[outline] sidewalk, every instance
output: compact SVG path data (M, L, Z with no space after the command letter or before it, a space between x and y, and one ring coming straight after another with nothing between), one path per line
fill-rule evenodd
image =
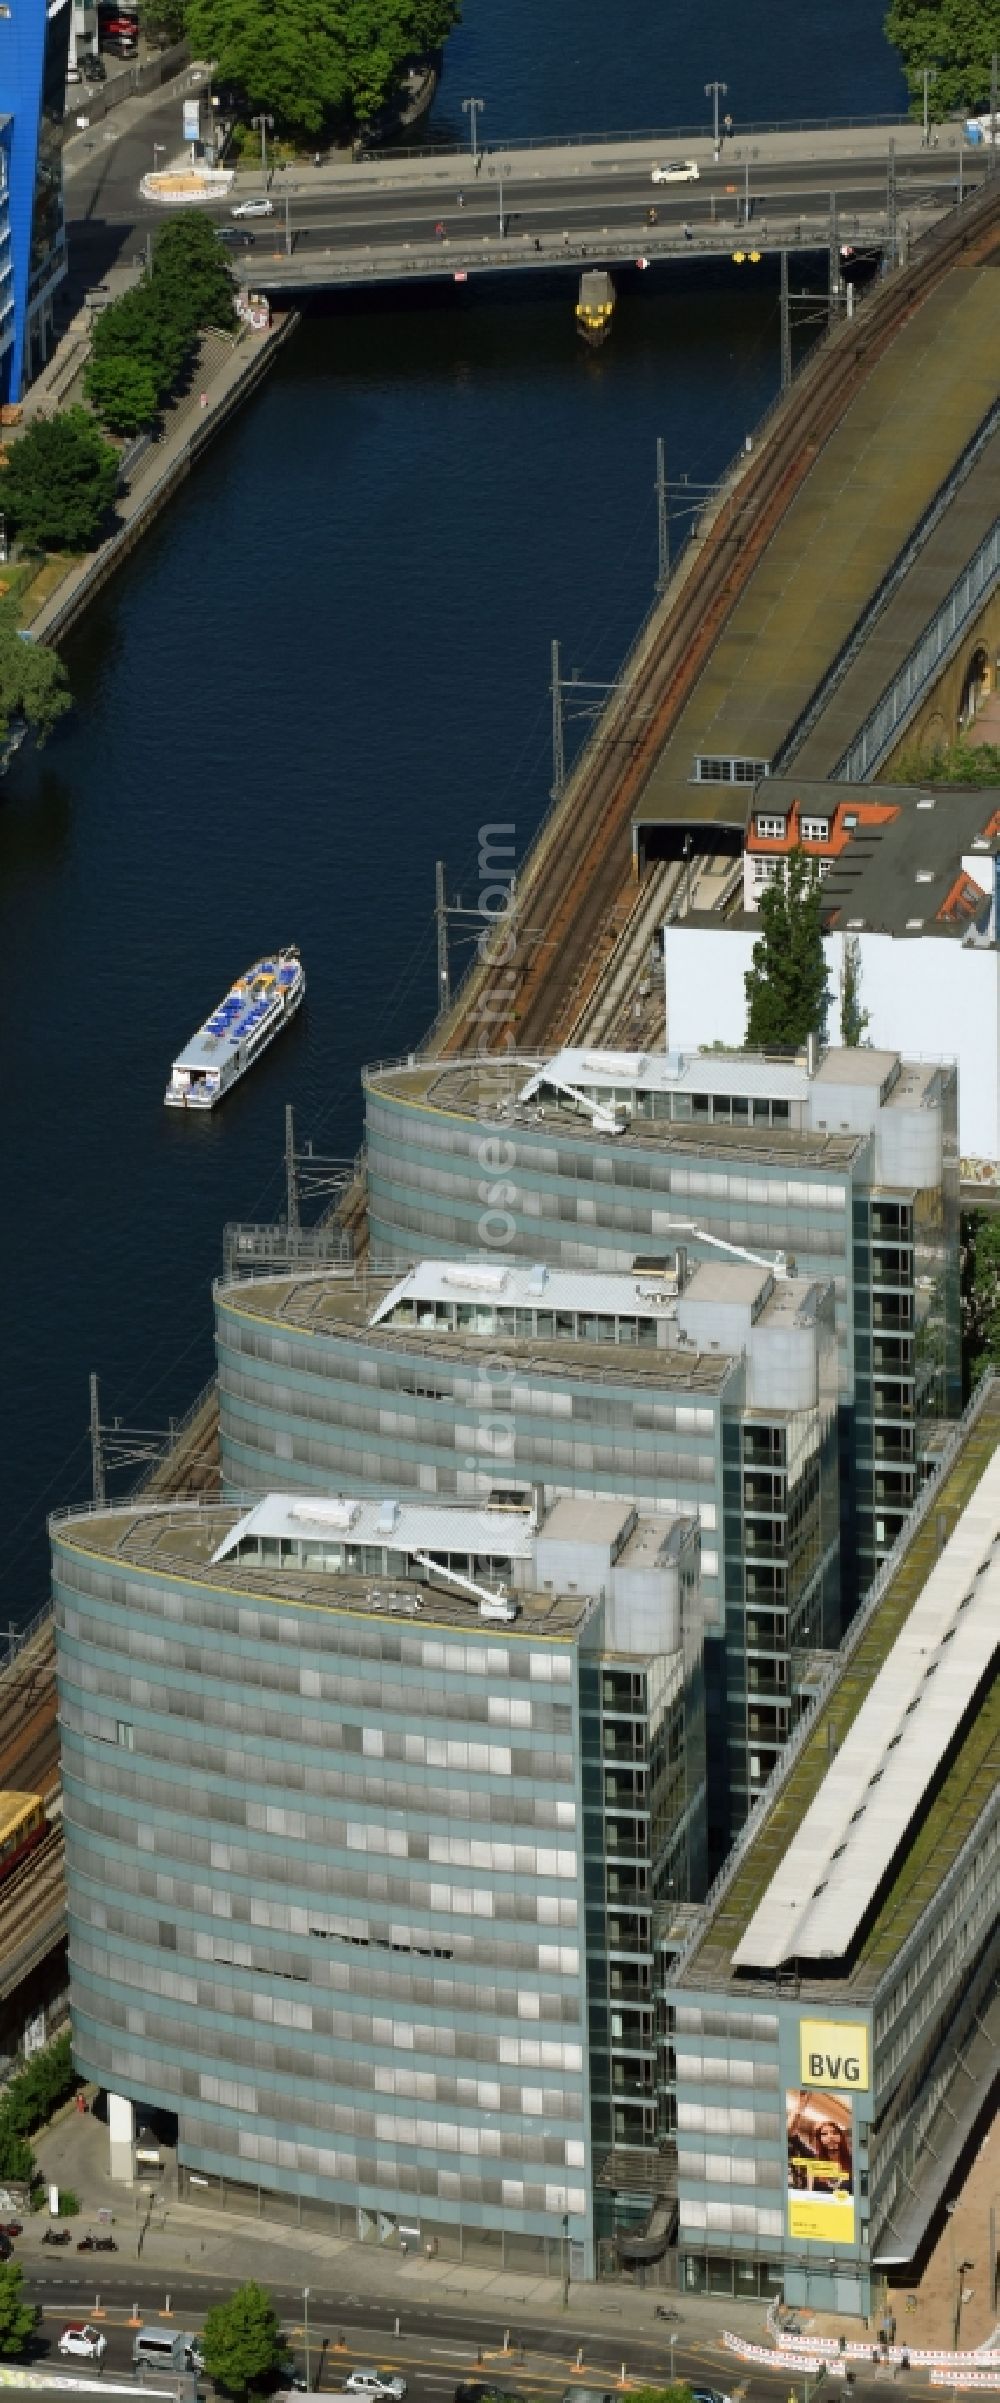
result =
M278 202L286 179L298 190L386 189L417 186L473 191L499 171L521 191L532 182L583 176L595 169L612 172L651 165L667 155L694 159L704 173L716 164L741 170L749 157L757 181L770 165L850 159L888 161L890 140L898 158L921 156L924 146L921 126L915 122L881 126L782 131L742 137L737 130L722 142L717 163L711 133L555 144L550 147L483 146L478 174L470 150L435 150L354 162L346 154L315 167L304 160L269 174L269 187ZM955 122L935 129L943 174L957 155L962 128ZM239 189L247 193L264 188L260 167L238 168Z
M90 124L72 133L62 146L64 172L67 178L87 164L93 152L116 142L171 100L187 97L206 86L211 70L205 62L191 62L170 79L144 93L131 93L116 100L104 115L93 118ZM90 114L85 102L71 111L74 116Z
M724 2325L759 2342L766 2342L766 2303L679 2296L651 2286L643 2292L631 2284L573 2285L568 2311L563 2309L561 2279L425 2258L419 2251L406 2256L387 2247L178 2203L166 2195L156 2200L140 2254L138 2246L147 2197L112 2181L107 2169L108 2135L102 2123L72 2111L34 2142L43 2177L73 2188L85 2208L71 2226L81 2234L95 2225L99 2208L112 2209L117 2244L116 2274L138 2263L137 2275L146 2290L183 2272L237 2283L251 2275L276 2286L299 2284L305 2262L317 2309L325 2303L348 2319L352 2303L383 2303L389 2320L417 2306L466 2318L481 2310L489 2324L548 2326L574 2347L588 2335L620 2339L626 2352L628 2336L661 2338L666 2356L669 2331L656 2317L657 2304L680 2311L673 2329L715 2344ZM29 2272L59 2259L42 2248L45 2219L40 2213L27 2223L17 2251ZM96 2291L111 2271L97 2258L93 2264Z

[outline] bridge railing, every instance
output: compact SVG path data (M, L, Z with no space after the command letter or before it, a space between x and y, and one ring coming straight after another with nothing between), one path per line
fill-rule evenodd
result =
M706 120L700 120L667 127L530 136L504 136L479 143L480 154L486 161L491 155L583 147L626 147L632 144L712 140L712 127ZM916 125L907 111L894 114L882 111L857 115L771 119L742 122L724 141L730 153L735 142L766 134L800 133ZM472 159L468 139L457 140L443 133L438 137L431 133L421 144L409 146L391 145L364 151L364 159L373 162L444 156Z

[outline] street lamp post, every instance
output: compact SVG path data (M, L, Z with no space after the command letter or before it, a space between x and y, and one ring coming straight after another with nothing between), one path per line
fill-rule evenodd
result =
M934 66L924 65L920 71L923 83L923 145L926 149L929 145L929 92L931 85L937 81L938 70Z
M152 147L153 149L153 172L156 172L157 159L158 155L166 155L166 144L162 143L154 142Z
M563 2255L562 2306L564 2310L568 2309L569 2301L570 2278L569 2243L569 2213L564 2213L562 2222L563 2230Z
M477 128L478 116L485 106L485 102L480 98L471 97L462 100L462 111L470 117L470 130L471 152L474 167L478 162L478 147Z
M720 97L726 97L728 93L728 85L723 81L716 80L705 84L705 96L713 100L713 139L715 155L718 159L720 148L720 126L719 107Z
M274 116L268 113L262 113L251 118L252 128L260 131L261 139L261 156L262 174L266 190L268 177L267 162L267 132L274 129Z
M308 2314L308 2308L311 2289L306 2285L303 2289L304 2321L305 2386L306 2394L311 2393L310 2348Z
M290 205L292 193L292 187L286 182L284 190L285 234L285 255L289 257L292 255L292 236L290 214Z
M501 241L505 234L503 169L501 165L498 169L498 199L499 221L499 234Z

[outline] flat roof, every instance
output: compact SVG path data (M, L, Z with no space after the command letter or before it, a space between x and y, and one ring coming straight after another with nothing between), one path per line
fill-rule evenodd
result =
M373 1288L389 1289L395 1279L361 1275L353 1284L340 1282L335 1273L302 1278L240 1279L216 1287L217 1302L229 1312L297 1328L312 1336L357 1340L360 1334L375 1349L475 1365L495 1358L496 1331L369 1323ZM522 1373L620 1387L653 1384L693 1394L719 1395L739 1369L739 1360L727 1352L699 1351L692 1345L666 1348L564 1338L503 1334L503 1347ZM807 1278L795 1282L804 1299L812 1288Z
M732 1959L735 1967L775 1967L792 1960L838 1959L848 1952L933 1779L994 1662L1000 1638L1000 1454L988 1463L979 1485L894 1642Z
M562 1131L577 1138L684 1155L716 1156L727 1161L752 1161L760 1167L806 1166L842 1177L869 1141L868 1133L816 1128L775 1127L631 1118L620 1134L608 1135L581 1118L578 1107L561 1094L538 1089L530 1102L519 1098L527 1062L460 1056L455 1059L381 1065L364 1071L365 1088L407 1105L476 1123L485 1137L507 1132ZM714 1062L717 1092L741 1090L718 1079L718 1061L740 1055L695 1054L699 1069ZM721 921L713 917L704 922L717 926ZM700 1083L690 1089L712 1089ZM535 1076L543 1062L534 1062Z
M697 755L772 760L820 688L873 598L885 584L910 533L922 520L993 405L1000 380L1000 314L996 307L996 270L992 259L983 264L957 263L876 358L780 519L654 763L633 813L637 822L741 826L745 813L745 786L690 782ZM923 563L916 614L896 610L889 653L867 640L854 664L849 735L840 719L832 758L809 746L819 772L832 768L956 579L954 559L928 541L904 576L904 585ZM980 514L959 565L976 549L986 519Z
M567 1269L512 1261L503 1263L433 1259L420 1262L407 1271L375 1307L370 1324L377 1327L404 1301L422 1302L481 1303L486 1306L634 1318L639 1315L653 1317L674 1304L677 1281L671 1271L631 1275Z
M514 1512L408 1500L337 1497L306 1493L270 1493L234 1524L215 1552L216 1562L233 1555L242 1541L250 1536L325 1545L378 1546L409 1554L423 1551L502 1556L514 1560L531 1560L535 1534L527 1516Z
M939 1529L942 1523L959 1538L951 1560L963 1563L968 1581L978 1551L963 1518L1000 1446L1000 1378L988 1378L957 1435L957 1449L869 1611L863 1610L845 1639L834 1680L809 1723L801 1748L789 1759L774 1793L748 1824L714 1900L677 1968L677 1990L774 1993L781 1965L747 1957L743 1948L817 1801L821 1804L810 1822L821 1857L817 1873L802 1853L796 1855L801 1907L810 1910L828 1851L831 1862L837 1842L824 1846L825 1786L846 1753L846 1773L866 1795L862 1846L848 1839L847 1876L855 1882L836 1915L811 1921L811 1940L818 1932L837 1949L827 1962L802 1957L795 1989L802 1999L866 2001L875 1992L995 1793L1000 1739L1000 1690L995 1683L956 1743L956 1724L969 1703L968 1677L957 1713L942 1702L936 1753L928 1742L919 1796L920 1762L908 1761L893 1814L897 1835L887 1854L879 1829L879 1785L867 1787L880 1765L888 1776L890 1730L867 1723L875 1752L849 1740L902 1631L926 1593L930 1598L916 1625L925 1635L929 1665L939 1604L928 1591L940 1560ZM778 1951L788 1938L762 1921L752 1949ZM940 1781L928 1807L918 1808L937 1769ZM830 1828L843 1833L843 1813L830 1807ZM912 1655L914 1679L919 1658L919 1641ZM866 1866L868 1844L872 1846L872 1876Z
M759 1098L805 1101L810 1082L804 1062L767 1059L743 1052L606 1052L568 1048L550 1056L522 1087L521 1101L530 1101L542 1086L554 1082L585 1092L612 1087L637 1091L681 1091L725 1094L736 1093Z
M421 1628L439 1627L497 1643L528 1638L569 1642L577 1637L595 1607L592 1597L520 1591L516 1595L519 1616L511 1623L482 1618L475 1598L433 1581L419 1582L400 1577L271 1565L215 1558L220 1548L246 1513L245 1505L189 1502L142 1508L124 1506L101 1512L82 1510L54 1514L49 1526L56 1547L99 1557L106 1562L213 1589L244 1599L322 1612L332 1620L348 1615L370 1620L419 1621Z

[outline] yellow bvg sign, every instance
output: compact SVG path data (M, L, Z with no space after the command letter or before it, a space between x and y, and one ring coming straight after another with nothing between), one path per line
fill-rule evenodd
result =
M868 2026L860 2022L831 2022L804 2018L800 2023L800 2079L803 2086L860 2091L867 2091L869 2086Z

